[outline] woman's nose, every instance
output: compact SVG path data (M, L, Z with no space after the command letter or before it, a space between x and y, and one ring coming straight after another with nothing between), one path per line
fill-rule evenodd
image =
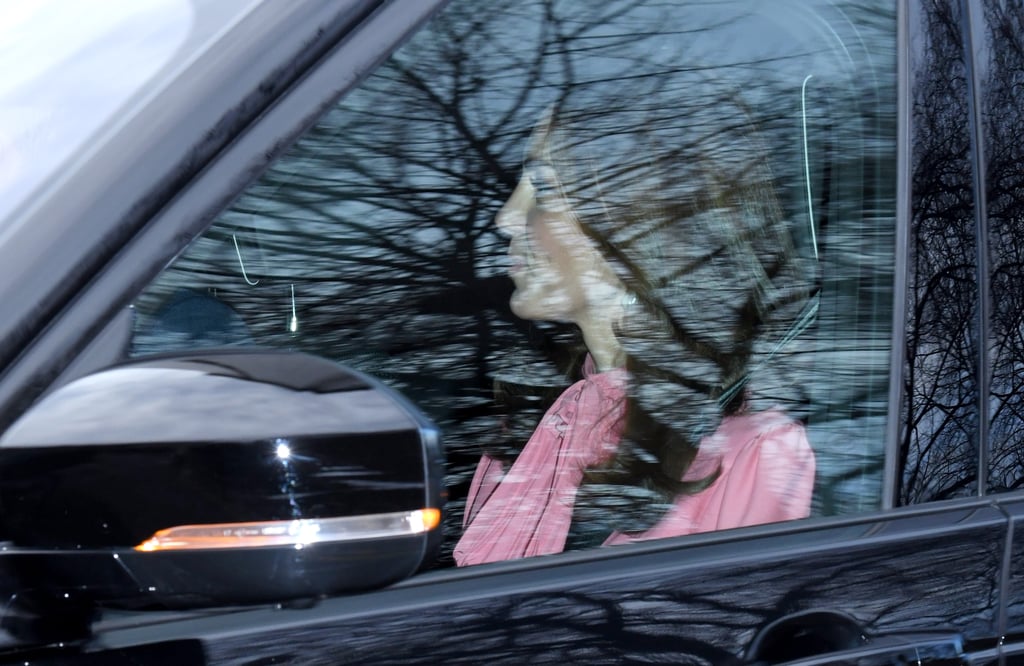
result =
M512 237L520 234L526 229L527 217L534 195L532 186L527 178L521 178L516 188L496 215L495 222L500 232L507 237Z

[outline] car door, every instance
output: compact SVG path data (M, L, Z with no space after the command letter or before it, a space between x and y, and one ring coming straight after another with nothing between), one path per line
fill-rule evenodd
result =
M358 368L394 385L441 425L446 439L449 504L444 555L434 567L388 589L300 604L155 616L109 610L97 625L93 648L118 649L164 641L198 642L209 663L661 662L700 663L997 663L1007 627L1006 577L1012 512L986 499L987 431L982 428L989 390L977 340L988 325L979 272L981 233L965 25L960 2L786 2L767 8L753 2L480 3L454 0L339 103L326 105L396 45L416 21L404 3L383 3L171 200L82 290L3 381L12 419L26 398L122 357L207 346L260 345L305 350ZM786 223L809 285L794 322L778 330L755 369L806 434L816 465L805 518L458 568L452 564L479 455L514 460L554 397L579 373L579 341L570 325L516 318L503 239L491 221L516 187L539 118L571 105L584 111L578 142L601 139L587 164L631 174L651 163L658 145L679 141L675 156L697 178L723 172L738 138L755 151L771 184L770 205ZM279 159L266 163L318 107L323 114ZM680 258L663 242L637 244L666 267ZM613 152L640 136L647 152ZM692 316L714 311L712 288ZM607 175L597 180L605 188L635 186Z

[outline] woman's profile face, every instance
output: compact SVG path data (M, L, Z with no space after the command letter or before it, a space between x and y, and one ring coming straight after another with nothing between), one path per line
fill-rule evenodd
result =
M610 269L592 243L583 233L562 192L557 175L552 167L528 163L517 187L497 215L496 224L509 239L510 275L516 287L510 303L513 313L524 319L581 323L601 296L608 293L615 281Z

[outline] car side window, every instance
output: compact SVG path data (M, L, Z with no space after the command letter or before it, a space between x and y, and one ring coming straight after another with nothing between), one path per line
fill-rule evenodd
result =
M986 201L990 291L988 370L990 376L987 431L989 444L989 492L1005 492L1019 489L1024 481L1021 466L1024 449L1024 390L1021 384L1024 373L1024 245L1024 220L1016 213L1024 203L1024 185L1019 166L1024 158L1024 119L1018 111L1015 91L1019 87L1024 64L1024 11L1018 6L987 0L981 4L984 11L984 37L990 58L985 65L983 125L986 162Z
M910 227L912 251L909 258L906 359L904 377L899 469L901 477L899 503L908 504L974 495L978 490L978 421L978 306L979 300L977 230L973 176L971 169L967 69L961 26L961 4L954 2L939 2L932 13L910 16L910 20L920 25L920 48L913 53L918 77L912 92L915 121L914 151L923 157L913 175L913 214Z
M444 434L447 464L446 563L468 564L806 517L879 509L889 392L895 234L896 18L892 2L724 2L455 0L360 86L331 109L136 299L133 356L208 346L266 346L306 351L360 369L396 387L437 422Z

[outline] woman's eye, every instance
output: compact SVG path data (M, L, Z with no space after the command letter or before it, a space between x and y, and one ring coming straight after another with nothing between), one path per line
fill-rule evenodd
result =
M546 166L537 166L527 170L526 175L534 191L536 200L540 203L557 201L560 197L559 185L556 172L552 167Z

